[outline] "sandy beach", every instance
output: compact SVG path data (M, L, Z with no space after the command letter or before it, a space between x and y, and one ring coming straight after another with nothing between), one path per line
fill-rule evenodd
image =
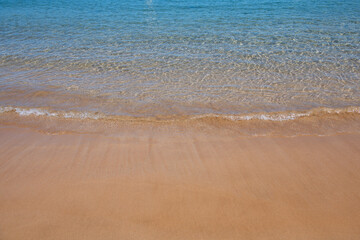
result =
M360 0L295 1L247 0L189 0L173 1L145 0L141 1L111 0L28 1L0 0L0 240L360 240Z
M141 133L129 130L117 135L85 134L70 133L52 134L22 127L2 124L0 128L0 239L162 239L320 239L360 239L360 134L348 134L325 136L269 137L243 137L218 129L210 132L201 130L157 131L148 126L141 129Z

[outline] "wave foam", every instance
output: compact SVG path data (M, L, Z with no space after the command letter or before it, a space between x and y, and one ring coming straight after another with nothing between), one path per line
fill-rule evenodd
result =
M85 112L72 112L74 111L66 112L57 112L49 111L44 109L36 108L31 108L13 107L9 106L3 107L0 106L0 113L5 113L14 112L21 116L31 116L29 115L40 116L59 117L77 119L99 119L103 117L99 114L95 113L96 114Z
M336 109L328 108L319 108L313 109L306 111L300 112L302 111L296 112L292 111L286 112L261 113L243 114L236 115L216 114L208 114L192 116L185 117L185 119L189 119L193 120L195 119L218 118L234 121L246 121L253 120L274 121L278 122L283 121L289 121L298 119L303 117L316 116L324 114L333 114L356 113L360 113L360 107L353 106L353 107L340 108ZM83 112L67 111L69 112L61 111L50 111L45 109L39 108L34 108L16 107L8 106L4 107L0 106L0 113L8 113L13 112L21 116L34 116L57 117L68 119L93 119L93 120L110 118L115 119L120 118L120 116L103 115L99 113ZM177 119L172 119L166 118L166 121L176 120Z
M287 121L299 119L299 118L313 116L323 114L331 114L354 113L360 113L360 107L351 106L353 107L340 108L336 109L326 108L317 108L302 112L284 112L262 113L258 113L239 115L233 115L209 114L192 117L192 119L197 119L210 118L212 117L225 119L233 121L261 120L268 121Z

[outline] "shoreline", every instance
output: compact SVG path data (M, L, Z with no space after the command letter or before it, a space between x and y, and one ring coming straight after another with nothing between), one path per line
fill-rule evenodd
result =
M296 136L291 138L270 136L256 137L244 137L231 130L220 127L208 131L200 127L192 128L185 126L176 129L152 124L131 127L115 135L66 133L60 134L47 134L30 129L0 124L0 239L7 239L305 239L357 239L360 234L360 210L359 206L360 192L360 137L359 133L328 136Z
M216 131L221 134L225 132L230 133L235 133L244 137L261 136L295 137L296 136L328 136L340 134L353 134L360 133L360 106L352 106L341 108L329 108L323 107L300 111L266 112L258 112L238 114L217 114L173 115L164 116L160 115L148 116L136 116L108 115L98 112L57 111L46 108L33 108L6 106L7 107L0 106L0 125L24 127L51 134L76 133L92 133L106 135L121 135L125 132L138 132L141 134L148 129L153 129L158 132L175 131L182 131L189 132L201 130L207 132Z

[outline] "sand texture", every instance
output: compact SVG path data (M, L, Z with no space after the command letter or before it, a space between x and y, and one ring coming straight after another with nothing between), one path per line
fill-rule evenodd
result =
M141 134L133 134L129 131L114 136L94 134L48 134L29 129L2 125L0 129L0 240L21 239L124 239L207 239L249 239L343 240L360 239L360 134L348 134L333 136L261 137L241 137L234 134L220 134L221 129L211 132L192 131L160 133L143 130Z

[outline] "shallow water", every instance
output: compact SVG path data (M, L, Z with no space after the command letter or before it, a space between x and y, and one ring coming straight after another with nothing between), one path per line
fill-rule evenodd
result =
M262 0L255 1L205 0L164 1L156 0L138 1L80 0L44 1L20 1L0 0L0 106L5 107L45 108L55 111L97 112L101 114L142 117L216 114L235 115L269 112L304 111L318 107L338 108L360 105L360 2L355 0L305 1L281 1Z

